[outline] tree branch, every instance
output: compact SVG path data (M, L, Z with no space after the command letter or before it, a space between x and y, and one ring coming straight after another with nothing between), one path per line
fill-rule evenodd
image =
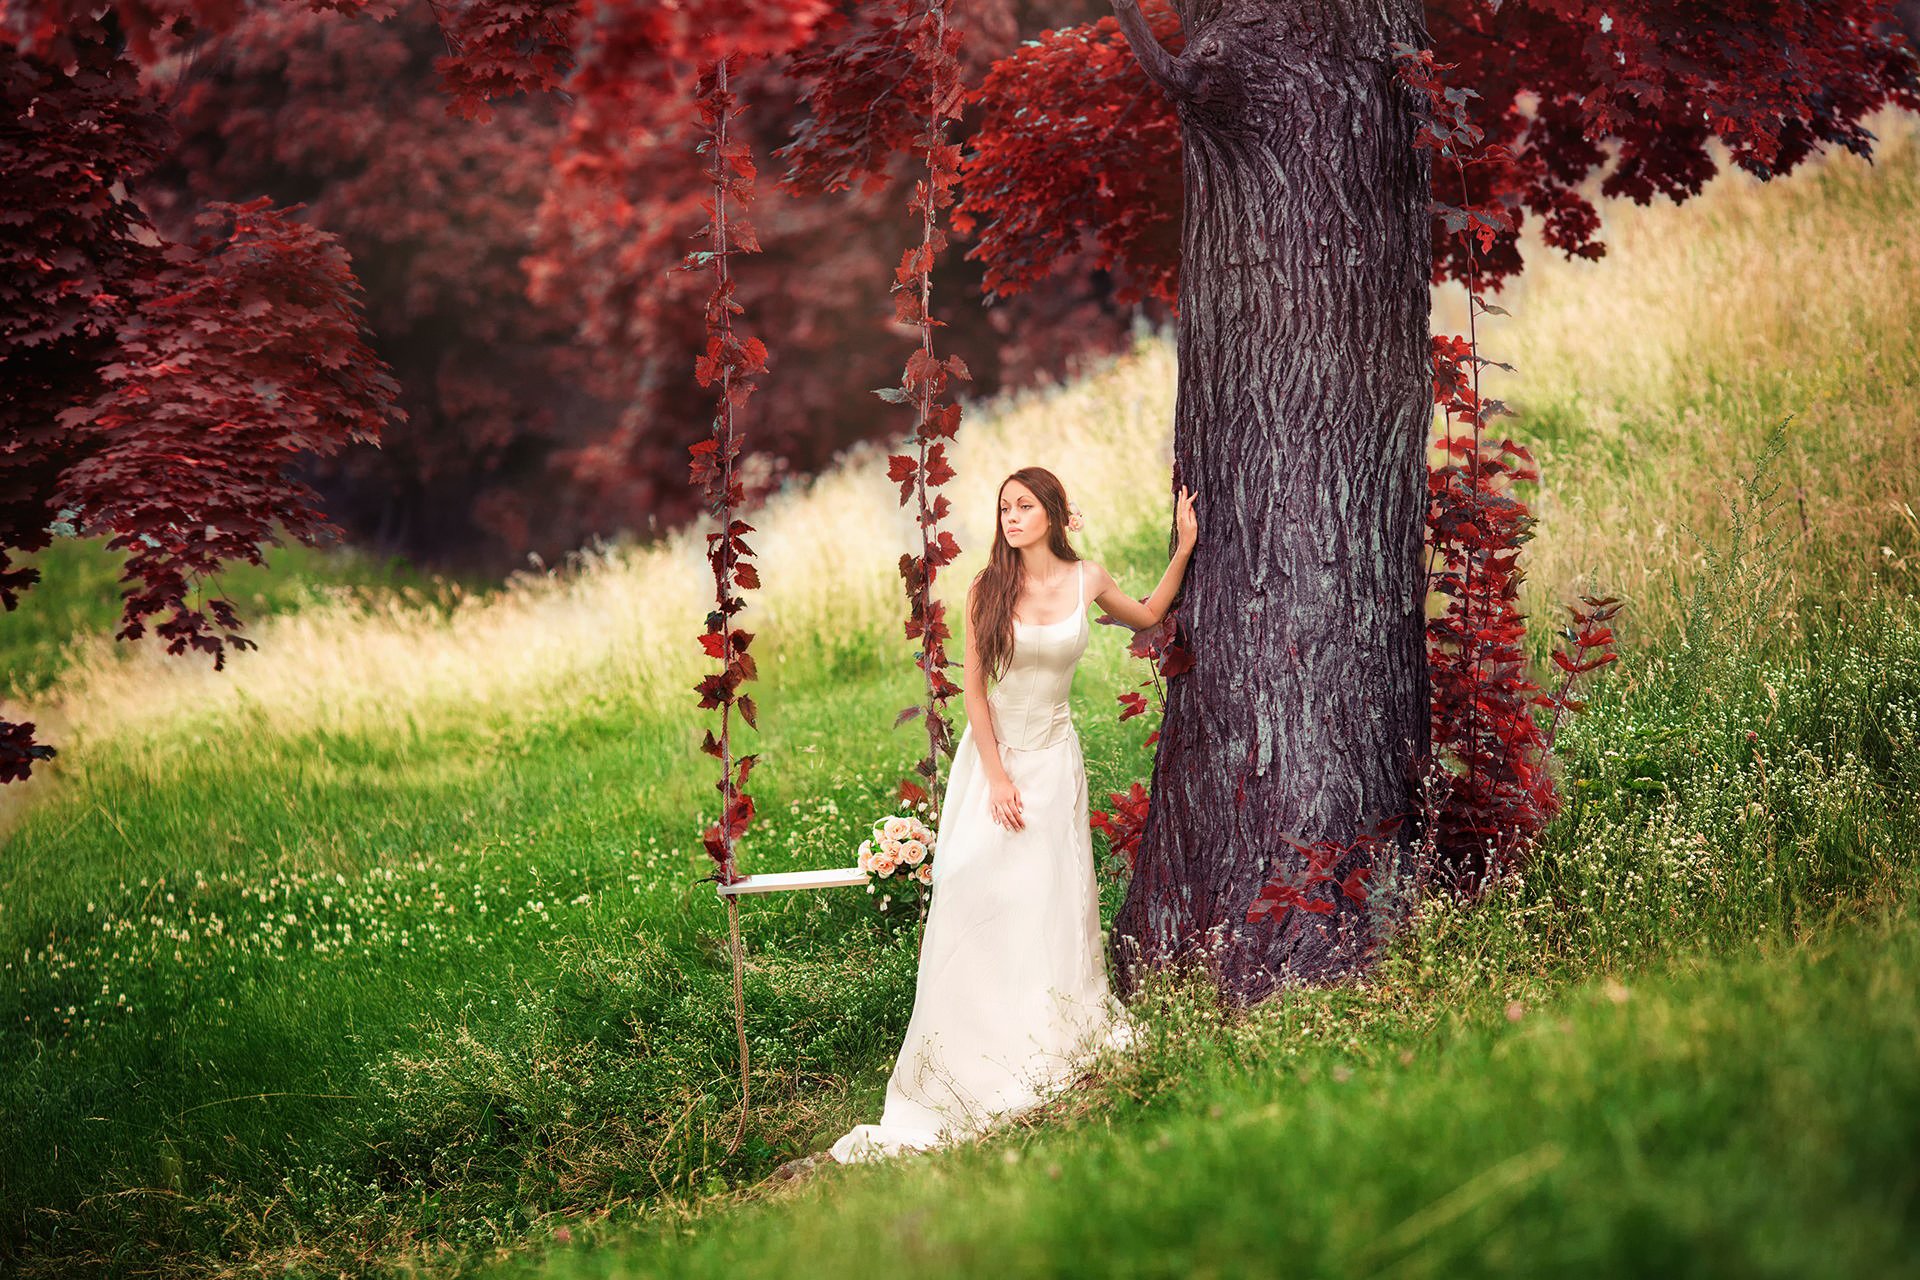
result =
M1136 58L1149 78L1176 102L1183 94L1183 81L1178 60L1161 45L1138 6L1138 0L1112 0L1116 19Z

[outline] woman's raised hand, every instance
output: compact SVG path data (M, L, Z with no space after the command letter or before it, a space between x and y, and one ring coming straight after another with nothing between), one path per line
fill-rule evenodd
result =
M1176 507L1177 553L1190 553L1197 542L1198 528L1194 505L1195 495L1191 494L1186 485L1182 485L1180 498Z

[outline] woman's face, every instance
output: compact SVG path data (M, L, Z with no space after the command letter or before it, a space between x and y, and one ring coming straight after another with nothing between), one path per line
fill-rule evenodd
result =
M1044 508L1025 485L1013 480L1003 487L1000 503L1000 523L1003 536L1016 550L1046 540L1049 523Z

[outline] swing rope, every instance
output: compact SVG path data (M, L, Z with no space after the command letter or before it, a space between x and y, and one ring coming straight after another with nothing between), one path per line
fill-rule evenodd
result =
M927 674L929 751L918 767L932 787L903 781L900 798L911 803L917 791L931 800L938 820L939 756L943 747L951 754L950 727L936 708L957 689L941 673L947 663L940 638L942 606L930 598L937 568L958 552L950 534L941 533L936 543L946 558L936 558L933 532L947 499L928 507L927 493L945 463L935 436L954 437L961 407L934 403L948 376L971 378L958 356L939 362L932 356L931 267L936 241L936 210L951 203L950 188L958 178L957 148L944 148L945 119L957 119L958 65L954 50L958 35L947 26L947 0L927 0L925 30L913 39L913 56L931 66L932 80L925 144L929 174L911 208L922 214L922 240L917 252L924 260L893 287L917 290L921 348L907 364L898 401L917 398L919 459L897 456L890 463L914 465L921 508L922 549L919 557L901 557L912 610L907 635L924 637L920 662ZM720 520L719 532L708 536L718 603L708 622L709 652L726 663L724 674L701 681L702 706L720 704L722 731L717 743L709 731L705 748L722 763L723 817L705 836L717 866L712 876L726 899L740 1068L739 1115L727 1154L737 1153L743 1141L750 1108L750 1057L745 1025L744 960L739 918L739 894L746 888L733 863L736 838L752 820L753 808L743 788L754 755L741 758L739 787L734 786L727 725L736 683L757 678L745 651L752 634L732 631L730 600L726 581L735 554L754 555L738 535L754 528L735 517L734 458L739 451L732 408L754 385L748 378L759 357L733 337L730 313L743 310L736 302L717 310L710 301L706 317L710 355L695 365L702 387L717 376L721 386L713 436L693 446L692 477L704 480L710 509ZM730 54L723 54L702 73L698 95L710 135L700 148L709 152L713 194L708 227L712 251L687 255L686 270L712 266L716 298L731 297L730 255L741 242L757 253L750 226L727 216L727 197L731 192L743 211L753 198L753 169L739 170L729 139L729 124L738 107L728 88ZM867 878L861 868L761 878L752 891L860 883ZM757 729L753 699L743 694L738 699L745 722ZM733 571L742 586L758 585L756 576ZM916 360L933 364L932 373L916 371ZM947 149L957 157L950 163L939 158ZM919 912L925 921L928 905L923 895Z
M736 684L755 677L746 646L753 636L730 626L732 607L746 602L729 597L728 575L743 586L756 581L753 573L736 565L736 557L754 554L738 536L753 527L735 517L735 503L740 500L733 462L741 447L733 419L734 403L754 388L750 379L755 357L734 335L728 310L709 303L706 320L710 351L719 357L706 369L707 356L695 368L702 387L717 379L720 386L713 433L691 447L691 478L703 481L709 508L719 519L719 532L707 536L718 606L709 616L704 644L711 655L725 660L725 672L701 681L702 706L721 706L721 733L717 742L709 730L704 748L721 761L722 818L703 837L717 865L711 876L726 896L733 972L734 1008L740 1059L741 1085L738 1123L726 1153L736 1153L744 1140L749 1108L749 1055L744 1016L744 965L737 896L723 890L740 879L733 864L736 840L752 817L752 804L743 787L756 756L742 756L736 785L728 735L728 711L736 699L746 723L756 725L752 697L734 694ZM710 133L699 149L710 153L705 173L713 185L709 224L697 234L710 237L711 251L688 254L682 270L712 266L716 299L729 296L732 283L728 260L737 240L755 249L751 227L741 218L728 216L727 197L731 191L743 212L752 199L752 168L740 173L728 126L738 107L728 87L730 63L737 55L725 52L702 70L695 95Z
M737 1151L744 1137L749 1107L749 1064L748 1043L744 1025L743 954L740 934L738 896L729 893L726 897L733 968L734 1001L740 1060L741 1082L738 1124L733 1138L727 1149L729 1156Z

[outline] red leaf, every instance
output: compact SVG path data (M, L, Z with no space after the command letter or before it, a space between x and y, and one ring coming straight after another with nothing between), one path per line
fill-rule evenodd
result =
M956 474L955 469L945 460L945 449L943 444L936 443L930 447L927 453L926 482L932 486L942 485Z

